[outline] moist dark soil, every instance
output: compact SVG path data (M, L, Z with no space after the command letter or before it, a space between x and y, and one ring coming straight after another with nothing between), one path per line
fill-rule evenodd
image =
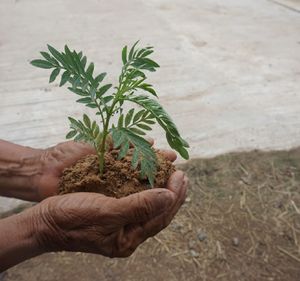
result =
M277 151L263 152L257 151L225 154L211 159L195 159L177 167L186 172L190 180L187 199L170 226L154 237L142 244L131 257L124 259L111 259L92 254L63 252L45 254L24 262L7 271L3 281L55 281L84 281L96 280L107 281L183 281L300 281L300 148L289 151Z
M137 167L135 171L131 166L132 150L130 150L127 156L120 160L117 159L118 155L118 150L113 150L105 155L105 170L102 176L100 177L98 161L98 157L95 155L89 155L81 159L73 166L64 170L60 184L60 194L76 192L95 192L103 194L107 196L119 198L151 188L148 180L140 178L140 171ZM160 153L156 152L158 163L158 168L155 179L154 188L165 188L165 187L170 176L175 170L175 166Z

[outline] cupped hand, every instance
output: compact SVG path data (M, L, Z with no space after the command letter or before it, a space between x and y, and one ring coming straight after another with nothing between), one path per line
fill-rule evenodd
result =
M110 257L126 257L132 254L135 249L144 241L148 238L156 234L168 225L179 209L185 200L188 180L182 171L176 171L169 179L166 189L153 189L133 194L123 198L117 199L94 193L77 193L50 197L34 207L33 225L36 225L37 240L39 245L46 251L77 251L101 254Z

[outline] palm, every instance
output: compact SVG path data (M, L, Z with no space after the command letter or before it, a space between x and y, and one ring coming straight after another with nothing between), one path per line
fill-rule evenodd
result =
M64 169L71 166L77 162L78 160L86 155L94 153L94 149L90 145L71 141L61 143L44 151L42 158L43 168L42 174L39 180L38 186L38 190L39 196L42 200L50 196L52 196L58 193L59 184L60 178Z

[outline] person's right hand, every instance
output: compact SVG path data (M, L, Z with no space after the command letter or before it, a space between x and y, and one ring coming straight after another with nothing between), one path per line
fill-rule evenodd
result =
M126 257L132 254L139 245L148 238L155 235L169 224L185 200L188 180L182 171L177 171L170 177L166 189L153 189L134 194L120 199L117 199L94 193L77 193L51 197L43 201L30 211L34 211L33 219L33 225L38 229L35 231L38 244L44 251L77 251L101 254L110 257Z

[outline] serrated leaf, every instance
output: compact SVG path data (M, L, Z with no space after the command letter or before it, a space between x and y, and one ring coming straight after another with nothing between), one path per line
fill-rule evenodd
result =
M55 81L56 77L59 75L60 69L59 68L55 68L52 72L49 79L49 83L53 83L51 82Z
M77 131L73 130L74 131L70 131L66 136L66 139L70 139L74 137L77 133Z
M127 62L127 46L125 46L122 50L122 60L124 66Z
M45 69L48 69L53 68L53 65L49 62L45 60L37 59L36 60L32 60L31 63L33 66Z

